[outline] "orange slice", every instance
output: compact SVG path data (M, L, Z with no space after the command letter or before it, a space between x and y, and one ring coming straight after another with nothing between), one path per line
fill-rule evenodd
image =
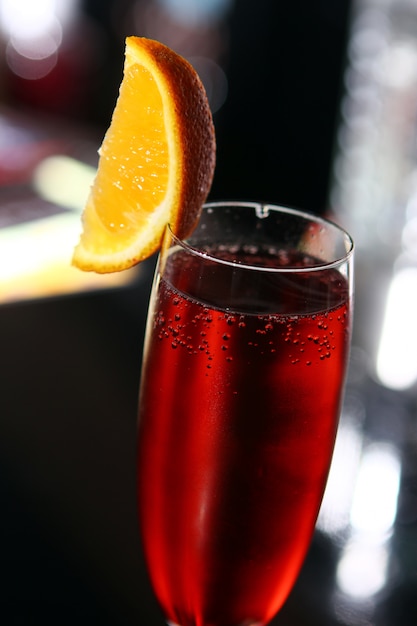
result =
M204 87L192 66L183 58L159 42L143 38L127 37L126 44L124 74L110 126L102 142L97 172L82 217L83 231L73 256L73 264L83 270L104 273L126 269L147 258L160 247L163 232L168 222L179 237L184 237L193 230L212 183L215 163L215 137L212 117Z

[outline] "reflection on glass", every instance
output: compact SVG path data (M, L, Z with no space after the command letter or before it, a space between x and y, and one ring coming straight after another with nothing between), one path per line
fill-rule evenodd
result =
M397 450L389 444L381 443L375 443L366 448L362 457L353 500L350 519L352 527L356 533L369 533L373 539L386 537L391 531L395 518L401 470L400 462Z
M317 527L328 534L336 534L348 527L355 482L362 446L362 432L360 426L363 416L364 408L358 399L356 402L345 402L345 407L343 411L337 437L334 455L325 494L319 516Z
M384 544L369 544L368 541L360 538L353 538L345 547L338 565L337 572L337 582L340 590L345 594L357 600L367 598L373 596L384 587L387 581L387 570L389 562L389 548Z
M382 384L393 389L406 389L414 385L417 381L417 326L411 321L417 319L417 267L410 267L399 270L393 277L388 293L385 311L385 315L377 358L377 374Z
M356 483L350 517L351 529L351 538L344 547L337 568L337 581L341 592L355 598L365 598L374 595L384 587L387 581L390 558L390 539L396 514L401 470L399 455L395 447L385 443L375 443L365 448L362 457Z

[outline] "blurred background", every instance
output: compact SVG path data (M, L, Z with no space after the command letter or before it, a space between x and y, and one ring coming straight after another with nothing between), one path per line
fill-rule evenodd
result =
M113 110L121 77L125 36L133 34L159 39L192 61L206 86L214 116L218 144L217 167L211 199L253 199L289 205L327 215L349 229L356 242L356 311L350 371L332 471L312 547L296 587L274 624L284 626L412 626L417 623L417 196L417 8L414 0L320 0L281 2L271 0L101 0L0 0L0 409L0 529L1 553L0 620L8 625L161 625L163 621L149 588L138 541L135 496L135 449L136 407L146 309L155 258L120 276L89 276L69 267L72 248L78 237L80 213L97 163L97 151Z

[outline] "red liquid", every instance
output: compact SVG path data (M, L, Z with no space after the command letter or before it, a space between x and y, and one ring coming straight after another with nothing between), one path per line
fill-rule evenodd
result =
M223 282L218 274L205 276L204 291L216 294L216 309L183 295L193 283L193 265L170 273L178 289L160 280L153 319L149 327L141 394L138 463L139 506L144 547L154 589L167 619L183 626L235 626L267 622L283 604L298 574L310 542L326 482L336 432L349 340L349 303L346 281L337 273L317 273L308 298L314 314L289 315L289 311L306 306L299 287L305 291L306 279L299 277L277 304L277 290L283 286L269 283L259 288L257 308L268 312L241 313L249 307L241 297L246 281L242 279L236 304L237 312L221 309ZM279 315L267 311L270 306L282 311Z

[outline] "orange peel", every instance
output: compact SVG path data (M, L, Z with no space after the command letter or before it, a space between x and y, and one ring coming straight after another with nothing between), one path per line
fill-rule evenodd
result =
M129 268L150 256L159 249L165 227L169 223L174 233L182 238L192 232L211 187L215 165L215 134L213 120L204 86L196 72L189 62L160 42L144 38L128 37L126 43L124 73L111 122L99 151L98 169L82 217L82 231L79 242L74 251L72 264L83 270L103 273L119 271Z

